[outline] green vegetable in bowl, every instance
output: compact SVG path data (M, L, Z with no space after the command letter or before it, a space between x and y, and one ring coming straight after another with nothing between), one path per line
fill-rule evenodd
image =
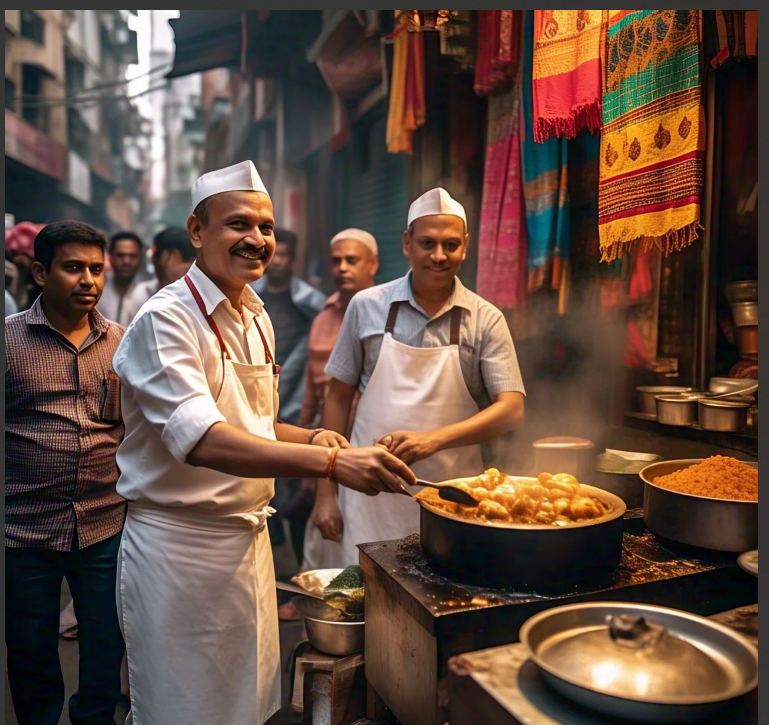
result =
M351 565L345 569L326 586L323 593L323 598L325 602L349 615L358 615L364 613L364 574L362 568L358 565Z

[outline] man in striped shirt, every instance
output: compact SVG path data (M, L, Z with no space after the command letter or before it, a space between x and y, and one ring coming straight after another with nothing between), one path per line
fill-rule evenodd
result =
M29 310L6 319L6 472L5 487L6 635L8 678L17 720L22 725L57 725L63 708L64 686L58 655L59 607L62 578L67 578L79 624L80 673L78 690L69 701L70 721L75 725L106 725L113 722L115 706L120 696L120 669L124 648L116 611L116 562L126 503L114 490L119 474L115 456L124 431L120 408L120 384L110 364L124 331L94 309L103 289L106 239L86 223L64 221L48 225L35 237L32 273L43 291Z

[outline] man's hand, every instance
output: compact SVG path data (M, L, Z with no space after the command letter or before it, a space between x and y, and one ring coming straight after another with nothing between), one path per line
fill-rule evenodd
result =
M333 430L323 430L316 434L312 440L312 445L333 448L333 447L350 448L352 447L345 437Z
M343 521L336 496L324 500L317 497L311 516L313 523L319 530L324 539L334 541L341 541L344 529Z
M386 447L388 451L405 463L409 464L429 457L441 450L442 446L440 439L436 436L435 431L422 432L406 431L396 431L380 438L375 444Z
M415 475L403 462L386 451L383 447L373 446L365 448L349 448L338 452L335 464L334 480L340 484L367 495L376 495L381 492L405 493L407 486L415 485L416 479Z

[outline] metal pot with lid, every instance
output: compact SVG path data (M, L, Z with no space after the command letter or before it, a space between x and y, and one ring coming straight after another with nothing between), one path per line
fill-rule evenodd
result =
M715 715L730 707L757 687L758 671L757 649L750 641L730 628L693 614L669 608L635 603L591 602L548 609L527 620L520 630L520 639L547 682L560 693L586 707L614 717L671 723L691 722Z

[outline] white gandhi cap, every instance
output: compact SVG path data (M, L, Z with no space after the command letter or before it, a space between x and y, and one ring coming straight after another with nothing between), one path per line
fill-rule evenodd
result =
M409 209L408 215L407 226L411 225L413 221L421 217L432 215L451 215L456 216L462 219L466 230L467 224L465 211L462 205L451 197L445 189L439 187L426 192L412 203Z
M338 241L345 240L354 240L360 242L370 249L374 255L378 255L378 248L377 243L373 235L366 231L358 228L349 228L339 232L331 239L330 244L331 245Z
M248 160L228 167L203 174L194 182L191 191L191 198L193 211L201 201L216 194L231 191L250 191L268 193L252 161Z

